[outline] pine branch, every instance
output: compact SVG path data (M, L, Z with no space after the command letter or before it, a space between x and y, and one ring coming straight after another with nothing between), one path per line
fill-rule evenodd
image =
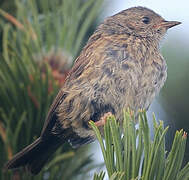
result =
M173 144L171 150L167 155L165 148L165 136L169 128L164 128L162 120L158 124L154 118L154 137L151 141L147 117L145 112L139 112L139 128L137 129L135 128L134 119L131 112L124 112L124 117L123 128L121 128L119 124L113 116L108 119L104 127L104 143L100 132L93 122L90 123L95 132L97 138L99 142L104 159L109 179L113 179L118 180L118 179L129 180L134 179L139 180L171 180L175 179L180 180L185 180L189 179L189 167L188 163L184 168L180 169L182 164L186 145L186 138L187 134L182 130L176 132ZM100 180L104 179L104 173L101 172L99 175L95 174L94 177L95 180Z

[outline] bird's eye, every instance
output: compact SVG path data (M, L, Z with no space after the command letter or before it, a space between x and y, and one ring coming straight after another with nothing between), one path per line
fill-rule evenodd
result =
M149 24L150 22L150 18L148 17L143 17L142 22L146 24Z

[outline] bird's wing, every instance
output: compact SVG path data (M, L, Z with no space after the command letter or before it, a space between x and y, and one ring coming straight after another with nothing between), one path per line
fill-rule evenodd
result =
M44 124L41 134L41 136L45 136L48 135L51 130L55 124L56 122L57 117L56 114L56 109L60 103L63 103L61 102L65 99L66 95L63 91L64 90L60 90L53 102L48 112L47 117Z
M42 130L41 136L48 136L55 124L57 120L57 114L56 110L59 104L60 104L63 102L67 95L64 90L66 89L69 90L69 86L71 86L74 81L75 80L79 78L85 71L86 74L87 70L86 71L87 67L92 61L91 60L91 58L86 58L86 53L90 51L90 46L94 45L93 44L92 42L97 41L100 37L100 35L95 36L94 34L91 38L90 43L87 44L84 48L80 55L75 61L74 65L70 71L67 77L63 88L61 89L56 97L53 102L48 113L47 117Z
M53 102L50 108L41 133L41 136L45 136L48 135L54 126L56 122L57 118L56 110L59 104L61 104L63 102L67 95L64 91L64 87L59 91L59 92ZM69 83L81 75L85 67L89 62L90 61L86 58L82 58L82 53L76 60L74 65L70 71L66 79L64 86L67 86L67 82Z

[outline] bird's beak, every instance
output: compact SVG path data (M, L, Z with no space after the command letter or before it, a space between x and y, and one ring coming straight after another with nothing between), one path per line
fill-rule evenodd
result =
M162 21L164 22L160 22L162 23L158 26L163 27L164 27L168 29L180 24L181 24L181 22L175 21Z

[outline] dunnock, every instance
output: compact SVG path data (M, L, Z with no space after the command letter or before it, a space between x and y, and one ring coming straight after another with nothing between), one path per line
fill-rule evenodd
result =
M101 24L90 38L88 42L77 59L66 80L64 85L59 92L50 109L41 134L37 140L15 155L5 166L8 169L17 168L21 166L26 166L29 171L34 174L38 173L47 161L50 155L55 152L57 148L67 141L74 147L78 147L91 142L96 139L94 133L88 123L90 120L95 121L97 126L102 126L105 122L106 117L110 114L113 114L117 120L122 121L122 110L128 107L134 111L136 116L139 109L147 109L156 95L162 87L166 79L167 73L166 63L159 51L159 43L162 38L168 29L181 23L176 21L166 21L160 16L151 10L143 7L134 7L120 12L108 18Z

